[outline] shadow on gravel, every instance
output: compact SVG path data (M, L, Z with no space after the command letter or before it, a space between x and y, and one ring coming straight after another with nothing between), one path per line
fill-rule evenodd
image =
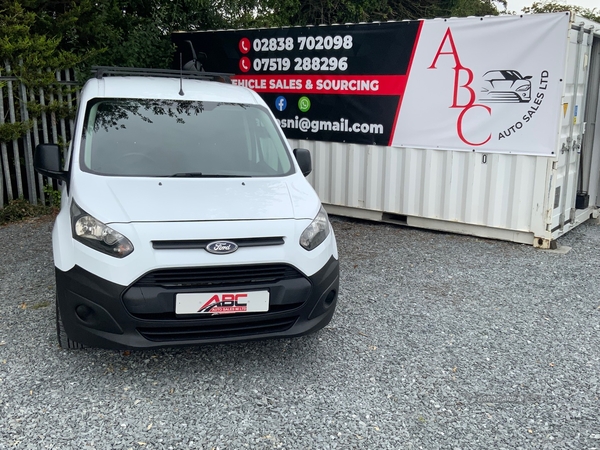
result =
M291 339L276 339L237 343L165 348L150 350L108 350L89 348L81 350L63 350L55 346L54 350L60 353L61 359L67 360L70 367L99 366L106 368L100 375L126 373L130 376L136 376L149 370L168 378L174 375L192 373L202 376L222 376L241 371L248 373L272 373L293 372L304 367L311 366L326 357L331 344L332 334L327 328L312 335ZM327 348L322 348L323 339L329 340Z

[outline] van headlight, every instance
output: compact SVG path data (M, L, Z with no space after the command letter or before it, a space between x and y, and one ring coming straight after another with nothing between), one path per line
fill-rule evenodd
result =
M74 202L71 203L71 211L72 237L76 240L89 247L114 257L122 258L130 254L134 249L132 243L125 236L106 225L84 211Z
M319 213L307 228L301 234L299 242L302 247L309 251L312 250L321 244L327 237L330 231L330 226L327 213L323 207L321 206Z

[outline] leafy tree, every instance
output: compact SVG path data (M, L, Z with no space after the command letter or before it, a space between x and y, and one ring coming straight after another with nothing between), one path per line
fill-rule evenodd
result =
M499 14L496 4L506 6L505 0L425 0L418 2L407 0L311 0L305 1L284 0L274 7L278 18L286 17L287 25L325 24L353 22L414 19L438 17Z
M587 8L575 5L568 5L565 3L559 1L549 0L535 1L531 6L522 8L523 13L536 13L557 12L561 12L571 10L580 15L596 22L600 22L600 10L597 8Z
M506 11L507 4L506 0L454 0L449 8L450 16L455 17L477 16L492 15L498 15L498 7Z
M35 28L36 18L35 14L24 9L19 3L15 2L0 11L0 60L4 63L8 62L11 68L11 74L18 77L28 85L47 84L55 81L53 74L46 73L47 68L63 69L72 67L80 61L78 57L66 51L60 49L60 38L37 33Z
M35 31L36 17L34 13L26 11L17 1L0 9L0 73L15 77L29 88L37 88L42 87L49 92L56 88L57 82L53 71L46 70L50 68L57 70L74 67L81 62L81 58L69 52L60 49L60 38L46 36ZM20 111L18 108L15 112L17 119L15 123L7 123L0 125L0 142L9 142L17 139L26 134L32 125L31 121L24 120L20 116ZM47 110L55 110L60 109L64 106L55 103L47 105ZM31 105L30 112L35 115L40 112L42 108ZM19 97L18 82L12 86L14 96ZM2 83L2 88L8 88L8 83Z
M85 0L75 2L67 2L63 0L22 0L27 12L37 12L36 28L41 34L60 37L60 48L76 54L93 52L92 57L85 58L89 64L132 67L170 67L173 51L170 36L173 31L182 31L270 25L271 21L264 18L273 15L272 9L258 0Z
M72 2L61 0L21 0L23 12L30 15L30 26L41 36L45 36L57 43L57 49L75 54L86 64L144 67L170 67L173 49L170 38L171 32L211 29L318 24L413 19L435 17L498 14L497 5L504 5L505 0L423 0L419 2L407 0L83 0Z

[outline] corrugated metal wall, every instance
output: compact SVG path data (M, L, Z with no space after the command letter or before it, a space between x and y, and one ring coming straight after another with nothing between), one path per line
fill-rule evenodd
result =
M291 140L291 146L311 149L315 169L309 180L324 203L328 204L388 213L523 231L543 230L544 196L548 170L552 158L519 155L485 154L465 152L384 147L349 144Z

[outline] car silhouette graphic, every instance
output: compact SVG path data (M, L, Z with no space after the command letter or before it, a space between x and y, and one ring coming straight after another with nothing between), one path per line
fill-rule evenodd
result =
M531 97L531 76L527 76L523 77L517 70L492 70L485 73L483 77L483 84L480 93L480 101L485 102L522 102L526 103L530 101Z

